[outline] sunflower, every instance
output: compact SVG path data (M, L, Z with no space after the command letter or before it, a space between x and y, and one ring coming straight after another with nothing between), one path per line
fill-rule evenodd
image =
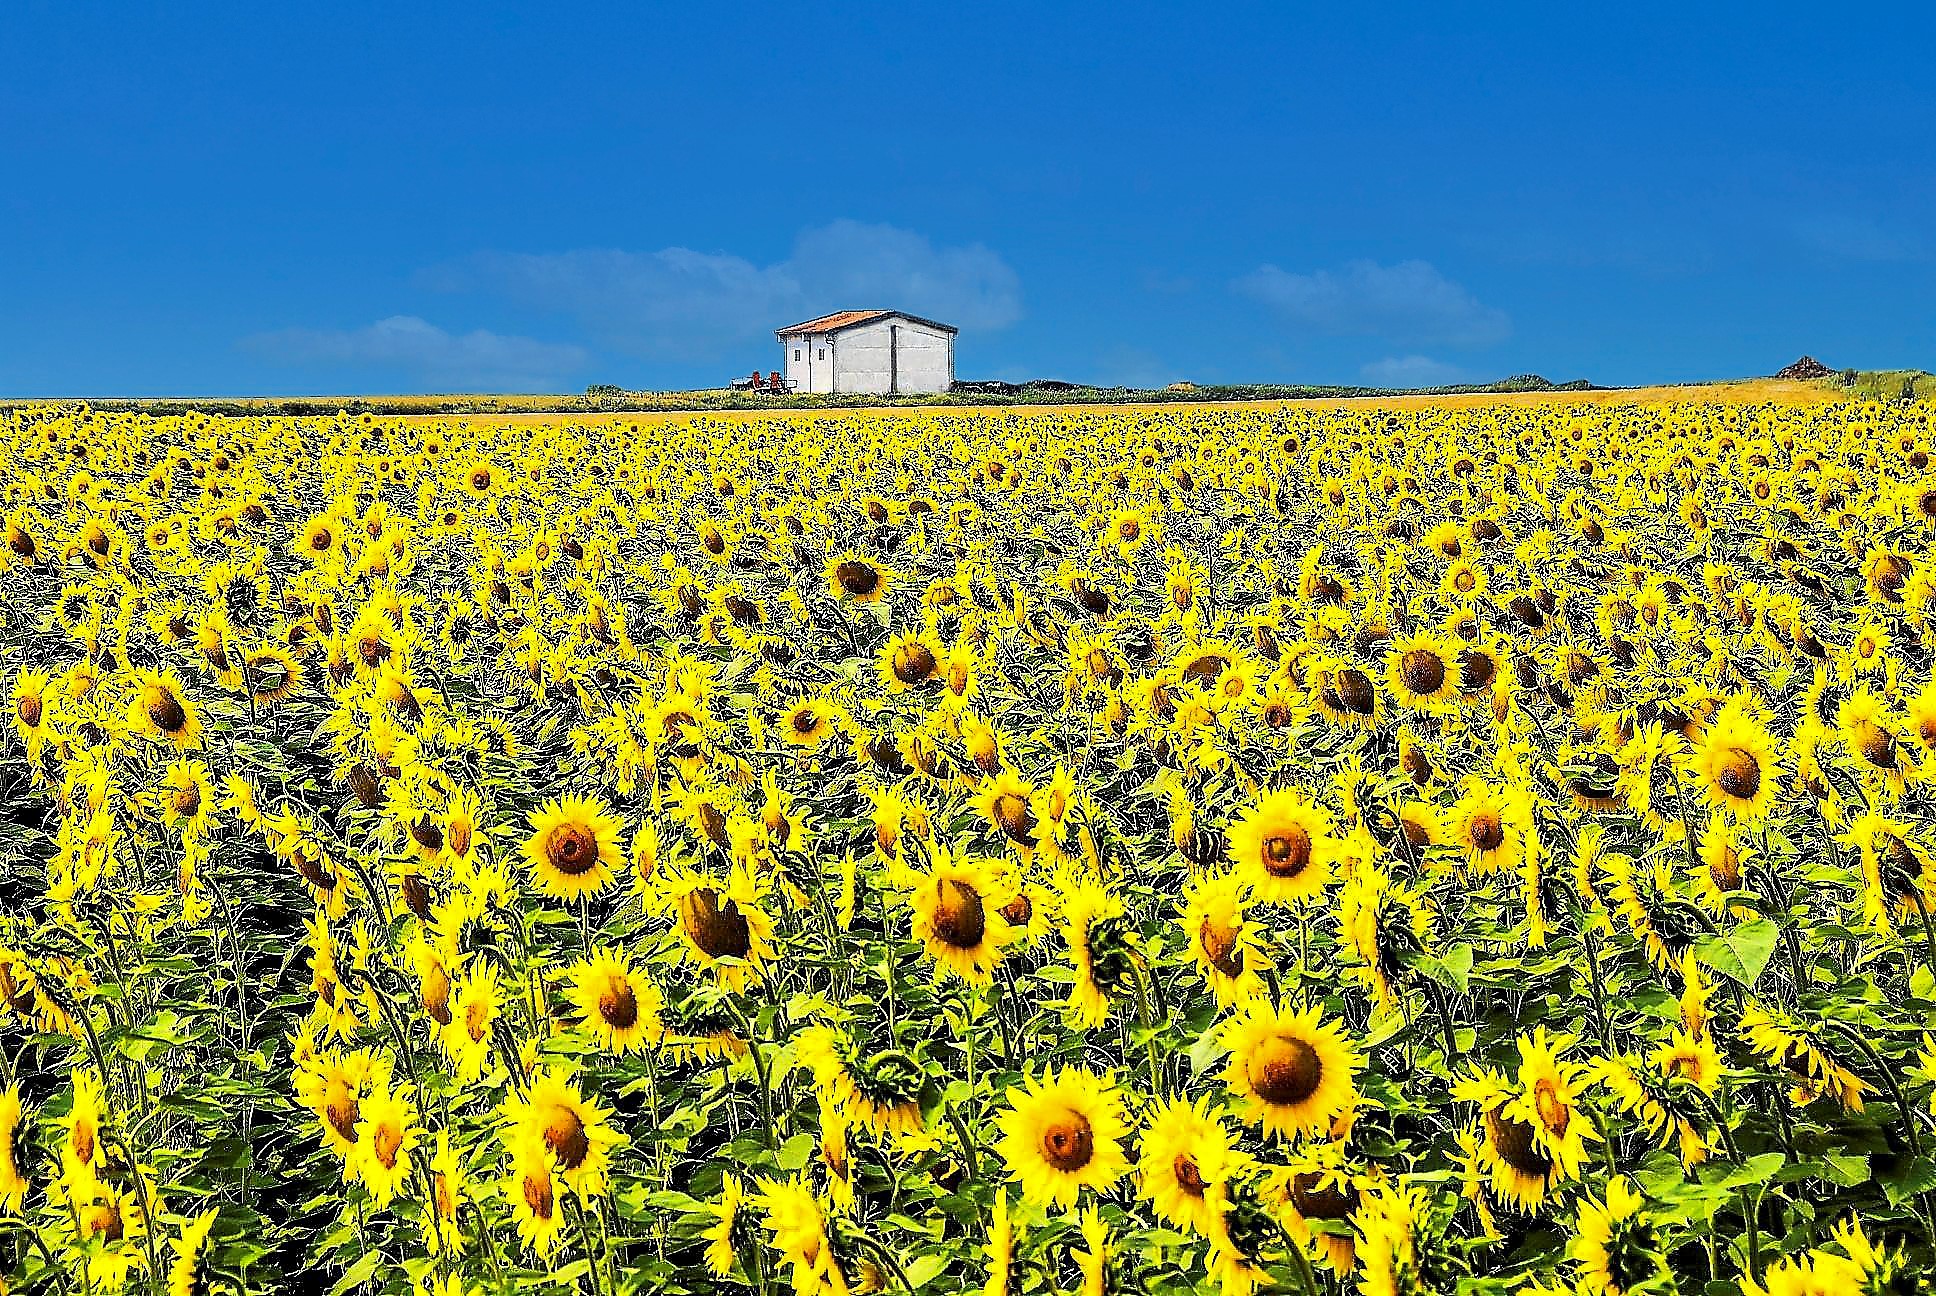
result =
M1009 1296L1016 1239L1014 1226L1008 1206L1008 1194L1005 1186L995 1192L987 1233L988 1274L979 1296Z
M502 1010L504 997L496 964L483 960L475 960L468 974L453 985L450 995L449 1019L437 1032L438 1040L460 1083L470 1083L484 1073L489 1061L495 1025Z
M550 898L569 901L591 896L611 885L623 857L619 839L623 824L596 796L572 795L552 799L530 815L531 832L524 845L524 857L539 891Z
M1073 966L1073 979L1066 1005L1075 1024L1092 1029L1108 1019L1111 998L1136 983L1135 956L1129 941L1130 932L1124 903L1100 882L1083 877L1068 887L1063 906L1064 935L1070 949Z
M795 1043L797 1054L813 1073L816 1088L824 1103L878 1131L900 1135L916 1134L923 1128L922 1097L928 1081L917 1058L895 1047L867 1054L859 1038L825 1025L813 1025L800 1032Z
M741 1180L729 1170L722 1175L720 1200L711 1208L714 1218L700 1236L708 1243L703 1257L708 1271L718 1278L731 1274L737 1262L737 1255L733 1236L740 1210L746 1196Z
M1704 727L1683 760L1683 769L1704 802L1743 823L1756 824L1766 817L1781 776L1772 738L1765 724L1750 712L1745 696L1730 699Z
M875 604L884 598L894 579L895 574L850 550L828 560L824 570L830 592L835 601L865 606Z
M339 554L344 536L344 529L336 517L326 512L311 517L299 530L293 542L293 551L319 566Z
M1837 706L1836 730L1854 768L1865 784L1892 797L1900 796L1906 787L1924 782L1927 775L1901 720L1890 712L1884 699L1863 683Z
M1100 1192L1112 1186L1130 1167L1120 1143L1126 1131L1122 1103L1112 1076L1078 1068L1061 1068L1052 1075L1031 1076L1008 1090L1008 1109L999 1116L999 1152L1026 1201L1065 1208L1073 1206L1085 1186Z
M726 987L738 989L761 976L774 956L774 921L763 906L763 892L753 871L736 865L725 882L708 873L685 871L669 875L660 891L661 901L672 912L684 959L698 967L715 973Z
M554 1172L555 1156L540 1132L515 1134L510 1143L511 1165L500 1184L510 1208L517 1233L521 1241L542 1260L555 1249L564 1222Z
M761 1178L759 1202L764 1212L772 1246L790 1266L794 1291L802 1296L845 1296L854 1289L835 1250L827 1216L818 1199L801 1179L783 1180Z
M584 1024L605 1051L617 1054L641 1050L664 1031L658 1019L659 991L651 981L633 969L623 951L601 947L573 967L569 973L568 999Z
M1225 1073L1225 1086L1239 1105L1239 1117L1268 1133L1329 1135L1341 1121L1347 1124L1359 1100L1354 1079L1360 1067L1359 1056L1337 1023L1325 1021L1318 1006L1295 1012L1253 998L1241 1014L1222 1027L1222 1041L1231 1054Z
M62 1178L72 1183L84 1183L96 1178L106 1152L101 1137L107 1120L102 1084L98 1074L90 1069L74 1072L72 1079L73 1098L67 1113L59 1119L61 1134L59 1157Z
M430 1200L424 1213L422 1232L428 1253L436 1255L447 1249L458 1250L463 1243L459 1213L468 1196L468 1179L458 1152L451 1141L449 1128L439 1130L435 1150L430 1159L428 1169Z
M1796 1108L1804 1107L1825 1092L1832 1094L1847 1112L1858 1113L1864 1109L1863 1093L1869 1086L1824 1048L1819 1034L1791 1015L1779 1009L1771 1010L1751 1000L1742 1011L1737 1031L1750 1050L1790 1082L1789 1098Z
M1414 633L1405 635L1396 640L1387 656L1386 683L1394 697L1403 705L1417 709L1430 709L1450 695L1458 683L1459 661L1456 649L1433 636Z
M1229 873L1201 876L1189 884L1181 909L1180 921L1193 960L1221 1007L1228 1008L1241 1003L1263 990L1262 975L1272 964L1259 925L1245 916L1250 887L1241 878Z
M937 848L930 871L918 882L910 896L913 939L922 943L939 968L945 969L972 985L987 986L1005 947L1017 934L1003 912L1017 897L988 861L953 857Z
M1000 830L1011 845L1026 859L1038 844L1038 820L1032 801L1036 789L1011 770L1003 769L975 797L974 804L990 825Z
M937 684L944 650L919 632L904 632L893 636L882 646L877 660L879 678L889 693L903 693L912 690L930 688Z
M830 702L818 699L803 699L788 706L781 714L777 726L781 738L790 745L810 749L819 747L826 742L844 716L839 707Z
M1568 1251L1578 1268L1584 1290L1594 1296L1626 1296L1630 1291L1651 1290L1654 1280L1668 1272L1660 1231L1647 1210L1645 1199L1625 1176L1616 1176L1607 1183L1604 1200L1587 1199L1580 1205Z
M1462 855L1467 868L1477 876L1518 870L1531 831L1532 797L1517 785L1493 786L1475 777L1467 777L1459 800L1447 811L1442 821L1443 841Z
M490 496L494 488L499 486L506 480L505 475L498 465L487 459L478 459L473 461L461 472L460 481L463 489L476 499L484 499Z
M1538 1208L1554 1184L1579 1177L1586 1154L1586 1142L1601 1139L1580 1102L1586 1068L1562 1060L1560 1055L1573 1043L1572 1036L1549 1036L1543 1026L1517 1040L1520 1062L1515 1083L1509 1084L1496 1072L1485 1069L1454 1087L1455 1097L1478 1104L1483 1138L1477 1156L1496 1196L1529 1211Z
M26 1197L31 1187L22 1164L21 1127L23 1116L23 1107L19 1085L16 1080L0 1092L0 1212L18 1216L22 1212Z
M1740 902L1748 885L1749 866L1752 855L1748 836L1721 816L1710 820L1701 833L1696 861L1690 868L1695 896L1704 908L1717 916L1732 912L1744 918L1752 916L1753 910Z
M50 677L46 672L23 668L16 678L11 698L10 717L16 733L27 750L30 763L38 762L40 748L48 733L53 716L53 704L58 696L49 689Z
M411 1172L410 1154L422 1137L410 1086L391 1087L386 1081L361 1104L362 1123L354 1154L349 1164L351 1176L361 1181L378 1207L387 1207Z
M371 1095L388 1087L391 1066L386 1058L365 1048L348 1053L320 1052L299 1068L294 1081L298 1095L315 1119L323 1145L338 1156L347 1168L356 1155L364 1124L364 1105Z
M1163 1101L1150 1114L1141 1140L1138 1163L1138 1190L1163 1221L1208 1237L1219 1209L1219 1188L1239 1154L1220 1112L1213 1109L1207 1094L1191 1102L1178 1098Z
M218 802L209 770L199 760L171 761L159 791L165 820L179 830L184 839L202 837L214 822Z
M174 1254L169 1264L167 1296L202 1296L211 1289L207 1249L209 1235L220 1213L219 1208L212 1208L186 1220L180 1233L171 1243Z
M252 697L257 704L273 704L288 698L302 683L302 673L300 663L292 652L274 642L250 650L243 658L243 674Z
M1331 877L1333 820L1331 814L1298 789L1283 789L1268 793L1231 828L1229 849L1236 876L1250 885L1254 898L1261 903L1302 903L1320 894Z
M569 1188L588 1201L602 1193L613 1149L628 1141L611 1123L611 1112L594 1099L588 1099L555 1068L539 1072L522 1094L506 1101L499 1114L514 1148L535 1140L551 1154L554 1169Z
M168 670L144 670L136 671L135 688L127 708L127 722L130 730L152 740L169 744L179 749L191 749L200 745L202 728L198 710L188 697L181 680Z

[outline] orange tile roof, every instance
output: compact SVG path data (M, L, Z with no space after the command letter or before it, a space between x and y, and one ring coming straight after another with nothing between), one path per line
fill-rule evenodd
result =
M884 317L895 312L876 310L845 310L818 317L777 331L780 335L829 333Z

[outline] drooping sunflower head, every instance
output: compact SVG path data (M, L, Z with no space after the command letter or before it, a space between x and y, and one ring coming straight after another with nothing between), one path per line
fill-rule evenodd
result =
M1250 886L1234 872L1201 876L1190 885L1182 907L1180 920L1193 960L1222 1007L1239 1004L1262 990L1262 974L1272 965L1257 922L1246 915Z
M931 869L910 894L913 938L921 942L938 966L975 985L988 985L996 963L1017 932L1004 913L1016 900L1015 890L985 861L952 857L938 849Z
M133 731L151 739L184 749L199 745L202 729L198 710L190 700L182 683L172 672L144 670L137 673L135 686L127 711L128 724Z
M884 598L892 582L893 573L869 559L849 550L828 560L825 569L829 592L836 601L865 606L876 603Z

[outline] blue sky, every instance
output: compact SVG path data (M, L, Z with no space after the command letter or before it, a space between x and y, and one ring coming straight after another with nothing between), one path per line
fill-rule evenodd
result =
M1526 372L1620 384L1768 373L1806 350L1839 367L1936 366L1936 6L1684 6L900 5L90 4L8 0L0 30L0 395L324 393L708 386L778 360L773 327L838 307L893 306L959 323L959 376L1123 383L1269 381L1432 383Z

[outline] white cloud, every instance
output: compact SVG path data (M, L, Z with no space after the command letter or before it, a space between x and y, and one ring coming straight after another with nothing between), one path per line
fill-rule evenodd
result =
M479 330L455 335L418 317L399 315L356 329L291 328L245 338L241 346L276 362L299 367L330 367L404 374L417 381L454 390L545 390L563 377L583 369L590 359L583 348Z
M1413 354L1385 358L1362 365L1360 374L1370 384L1383 387L1406 388L1441 386L1465 381L1465 372L1458 366L1422 355Z
M700 360L804 317L839 309L885 307L926 315L969 329L994 330L1021 318L1020 281L1002 257L980 244L938 248L923 235L891 226L840 220L800 233L788 258L763 266L740 256L675 247L646 252L586 248L555 253L487 253L428 272L424 279L433 288L501 295L529 309L568 315L607 346L646 357Z
M1368 260L1356 260L1336 270L1321 269L1308 274L1291 273L1269 263L1234 282L1234 289L1267 305L1295 326L1320 334L1381 336L1392 340L1478 347L1498 342L1510 334L1510 322L1505 312L1482 304L1469 291L1423 260L1407 260L1387 266Z

